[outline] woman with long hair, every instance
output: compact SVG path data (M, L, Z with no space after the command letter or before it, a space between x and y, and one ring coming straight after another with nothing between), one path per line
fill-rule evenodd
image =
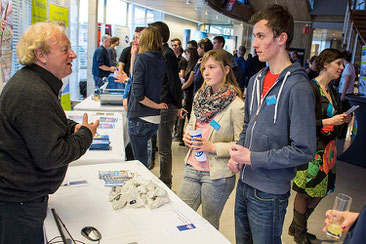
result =
M148 27L142 31L139 41L139 51L134 61L131 88L128 99L127 113L128 123L128 132L130 137L132 149L135 159L139 160L147 167L148 161L147 142L156 132L159 126L160 120L160 110L169 108L165 103L160 103L159 98L162 84L165 74L166 61L163 57L162 39L158 30L154 27Z
M239 139L239 135L242 129L244 116L244 103L242 99L241 91L237 84L235 77L231 68L231 60L229 54L223 50L211 50L205 54L202 60L201 70L204 80L203 84L199 90L195 93L193 104L193 111L187 128L198 129L202 130L202 137L191 137L191 130L187 129L183 139L189 150L185 158L186 165L184 171L184 177L178 195L181 199L195 210L202 204L202 211L203 217L209 221L215 228L219 229L219 221L222 211L227 200L235 185L235 176L226 165L230 157L229 152L229 147ZM200 154L206 154L206 160L195 157Z
M297 167L297 173L293 181L293 190L297 191L294 204L294 217L291 225L289 228L289 234L294 236L294 242L305 244L311 243L310 240L316 238L313 234L307 233L307 220L319 202L323 198L329 193L333 192L335 188L336 168L336 162L337 154L335 141L337 134L336 126L350 122L351 116L344 113L339 114L339 107L336 101L334 93L329 86L329 82L340 77L344 68L342 59L343 55L340 51L333 49L324 49L315 60L317 69L321 74L310 81L312 86L316 101L315 106L317 141L317 150L314 159L309 163Z
M193 88L194 66L195 66L197 62L199 57L198 54L197 49L193 48L189 48L184 51L186 58L188 62L187 67L184 73L184 83L182 84L182 88L184 97L184 101L183 105L184 109L189 113L185 114L189 121L193 100ZM181 119L179 119L178 124L178 138L180 141L180 145L184 146L184 143L182 139L183 135L183 131L185 120L185 118Z

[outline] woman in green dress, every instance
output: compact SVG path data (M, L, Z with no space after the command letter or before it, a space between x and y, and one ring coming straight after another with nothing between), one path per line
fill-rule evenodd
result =
M307 220L314 209L323 197L334 191L336 174L336 159L337 155L335 142L336 136L336 126L349 122L352 116L345 113L337 114L338 108L334 94L328 85L331 80L339 78L344 68L342 58L344 57L340 51L333 49L325 49L320 53L315 62L320 75L310 81L312 86L316 101L315 111L316 117L317 145L317 151L313 160L307 164L302 165L297 167L297 172L296 176L293 180L293 190L297 191L294 204L294 217L291 225L289 229L289 234L294 236L294 242L305 244L311 243L309 239L316 239L315 235L307 233Z

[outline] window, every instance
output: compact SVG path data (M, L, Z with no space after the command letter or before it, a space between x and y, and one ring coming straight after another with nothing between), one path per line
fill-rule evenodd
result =
M98 0L98 23L102 23L106 22L103 20L105 20L104 16L105 10L105 0ZM87 13L89 12L87 11L86 11Z
M110 24L114 24L124 26L128 25L127 24L126 16L127 10L127 3L120 0L107 0L106 15L106 23Z
M129 8L128 12L129 18L129 25L131 38L133 36L135 28L138 27L142 26L146 26L150 23L152 23L158 21L163 21L164 19L164 14L160 12L148 9L138 6L131 4L129 4Z
M213 34L226 35L233 35L233 28L231 26L227 25L219 26L221 25L209 25L209 30L208 32Z

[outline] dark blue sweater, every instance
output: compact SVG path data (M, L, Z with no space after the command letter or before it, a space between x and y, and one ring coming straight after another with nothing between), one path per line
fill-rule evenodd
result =
M163 81L165 76L166 62L161 53L148 51L149 52L144 52L137 55L134 62L131 89L129 94L127 114L127 118L136 118L146 116L154 116L160 114L160 110L151 108L144 105L140 103L146 96L151 100L157 103L161 103L159 98Z

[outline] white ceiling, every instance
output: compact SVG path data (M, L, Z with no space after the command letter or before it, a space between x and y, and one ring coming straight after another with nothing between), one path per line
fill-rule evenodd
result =
M209 6L202 0L127 0L126 2L132 3L141 6L151 9L166 13L184 19L199 23L200 24L217 24L226 25L235 24L239 24L240 22L224 15L216 11Z

